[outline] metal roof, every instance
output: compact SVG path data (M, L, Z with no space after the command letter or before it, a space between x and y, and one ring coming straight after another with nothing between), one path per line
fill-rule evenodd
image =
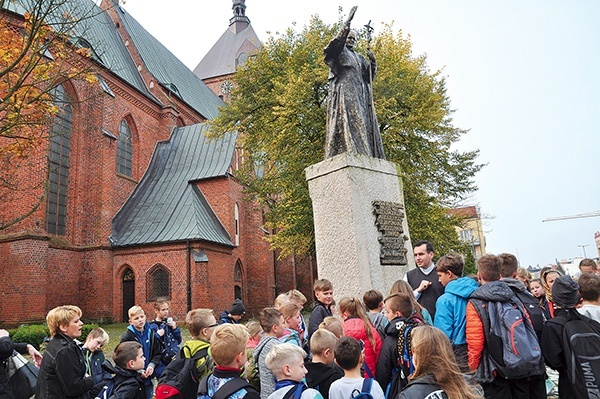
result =
M237 66L236 62L242 53L246 53L246 56L260 48L260 41L251 25L248 25L245 29L235 34L231 27L222 35L196 67L193 72L200 78L203 79L234 73ZM245 57L240 61L245 61Z
M119 247L144 244L201 240L234 247L231 238L194 182L199 180L226 176L232 159L237 133L227 133L220 139L209 139L204 135L208 128L205 123L175 128L169 140L158 143L147 171L129 198L113 219L113 230L110 240L113 246Z

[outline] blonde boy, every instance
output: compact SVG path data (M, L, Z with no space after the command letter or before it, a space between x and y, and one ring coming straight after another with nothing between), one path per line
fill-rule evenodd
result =
M304 363L307 370L306 381L307 385L311 388L318 389L322 395L324 399L328 399L329 395L329 389L333 381L340 379L344 376L343 370L334 364L334 348L338 338L331 332L325 329L319 328L313 335L310 342L310 349L312 356L312 361Z
M317 330L319 326L327 316L332 316L332 311L331 307L333 302L333 285L328 279L320 279L315 282L313 288L316 299L314 306L309 319L308 334L308 339Z
M240 377L243 367L246 362L246 348L249 338L249 334L247 329L244 325L227 323L217 326L211 336L210 341L212 356L216 364L214 371L202 380L198 391L199 395L206 395L213 397L217 391L226 390L219 395L225 398L236 399L259 399L260 395L246 380Z
M306 353L303 349L293 344L285 343L273 347L268 354L266 358L266 365L274 375L277 380L276 390L267 399L282 399L290 390L294 390L293 399L321 399L323 398L320 392L314 389L307 387L302 381L306 375L307 371L304 365L304 360Z
M196 361L196 366L198 370L198 374L200 379L209 374L214 369L214 362L211 356L210 345L210 339L215 329L218 325L212 309L206 309L200 308L189 311L186 316L185 321L192 338L186 342L182 348L184 357L189 358L193 358L200 350L206 353Z
M152 399L154 389L151 379L153 377L155 368L159 363L161 359L162 347L158 336L146 320L146 315L142 307L135 305L128 310L129 320L130 324L120 342L135 341L141 344L145 360L144 370L141 374L145 386L147 399Z

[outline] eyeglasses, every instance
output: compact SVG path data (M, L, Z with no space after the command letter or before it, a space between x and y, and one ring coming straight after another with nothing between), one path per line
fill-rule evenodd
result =
M211 325L210 325L205 328L211 328L216 327L220 324L216 323Z

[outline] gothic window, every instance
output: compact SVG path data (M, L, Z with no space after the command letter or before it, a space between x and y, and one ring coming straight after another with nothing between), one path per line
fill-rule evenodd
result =
M234 206L234 210L235 228L235 245L239 247L240 238L240 234L239 215L239 208L237 202Z
M133 152L132 143L132 137L131 130L127 121L123 119L119 127L117 143L116 173L131 177L132 175L132 156Z
M70 161L70 140L72 125L72 111L70 103L70 99L63 86L59 85L52 90L53 99L59 110L54 119L53 125L50 132L48 156L48 184L46 204L46 229L47 233L62 235L66 234L66 228L68 193L68 184Z
M157 264L148 272L147 279L147 300L152 301L159 297L170 297L170 274L167 268L162 265Z
M237 282L241 282L242 280L242 267L241 262L242 261L238 260L235 265L234 270L234 281Z

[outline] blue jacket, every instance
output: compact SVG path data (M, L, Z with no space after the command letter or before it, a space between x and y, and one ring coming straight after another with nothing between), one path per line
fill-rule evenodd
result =
M471 277L461 277L448 283L445 288L445 292L436 300L436 313L434 321L434 326L442 330L448 337L451 341L452 345L460 345L466 343L466 308L469 296L478 288L478 284Z

